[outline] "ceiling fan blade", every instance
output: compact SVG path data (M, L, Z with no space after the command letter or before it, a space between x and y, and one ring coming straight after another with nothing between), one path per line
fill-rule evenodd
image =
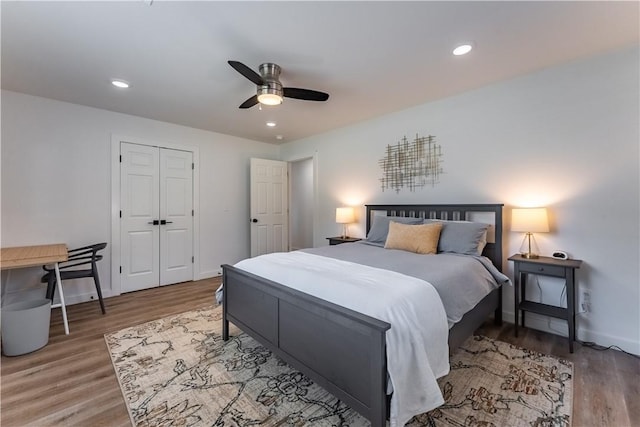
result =
M241 62L229 60L228 64L245 77L257 85L263 85L264 82L261 76L250 68L242 63Z
M248 99L239 106L240 109L247 109L252 107L258 103L257 95L254 95Z
M289 87L284 87L283 90L283 94L285 97L312 101L325 101L329 98L329 94L326 93L308 89L295 88Z

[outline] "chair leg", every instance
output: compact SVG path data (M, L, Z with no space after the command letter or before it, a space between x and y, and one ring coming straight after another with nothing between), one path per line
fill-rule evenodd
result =
M98 273L96 269L94 272L94 281L101 308L102 314L106 314L106 312L103 300L100 283Z
M54 275L52 274L48 279L47 289L46 294L46 298L51 300L53 302L55 291L56 283L56 279Z

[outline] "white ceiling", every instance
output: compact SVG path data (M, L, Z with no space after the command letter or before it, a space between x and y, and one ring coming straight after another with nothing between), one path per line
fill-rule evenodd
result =
M121 2L1 2L2 88L54 99L272 143L295 140L486 85L571 60L639 43L639 2L240 2L167 2L158 0ZM227 64L230 59L241 61L255 70L264 62L275 62L283 68L281 80L285 86L307 88L330 93L328 102L311 102L285 98L283 105L242 110L237 107L255 93L255 86ZM455 57L450 52L459 42L472 41L476 48L467 56ZM126 91L110 86L111 77L131 81L132 87ZM277 121L276 128L266 128L265 121Z

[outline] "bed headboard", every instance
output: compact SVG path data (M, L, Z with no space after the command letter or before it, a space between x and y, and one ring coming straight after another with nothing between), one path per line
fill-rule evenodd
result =
M502 272L502 228L503 224L502 215L503 204L452 204L448 205L432 204L418 204L414 205L400 204L398 205L366 205L366 234L370 229L373 216L378 215L410 217L459 221L470 221L487 223L492 225L487 232L487 243L482 254L490 259L497 268Z

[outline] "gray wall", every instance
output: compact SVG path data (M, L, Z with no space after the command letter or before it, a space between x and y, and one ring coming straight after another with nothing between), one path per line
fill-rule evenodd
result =
M327 244L324 238L335 234L334 212L338 205L360 206L360 223L351 227L351 234L364 236L363 204L368 203L504 203L508 226L510 207L531 206L548 206L552 232L535 235L543 255L560 248L585 263L578 273L578 287L591 293L591 312L579 315L578 337L608 345L613 344L640 354L640 304L639 237L640 233L639 134L639 56L637 47L567 64L476 90L284 145L281 154L283 160L302 157L317 152L318 195L315 245ZM442 147L444 172L439 183L413 192L381 191L379 159L383 157L386 145L395 143L405 135L411 139L417 135L435 135ZM566 304L562 294L563 282L540 277L540 288L532 285L530 299L556 305ZM534 327L566 335L566 322L528 314ZM523 234L508 232L505 256L518 252ZM505 287L505 319L513 319L513 289ZM512 266L505 261L505 271L511 274Z
M198 278L214 276L222 263L232 263L249 256L249 157L278 158L278 147L274 145L93 108L2 90L2 140L1 155L2 177L1 238L2 246L18 246L34 244L65 242L71 248L102 241L111 242L111 134L135 137L139 139L196 147L199 152L199 174L200 208L199 216L200 244L195 255L200 257ZM13 271L7 294L8 301L23 297L24 291L33 289L34 294L43 294L43 286L39 284L40 268ZM94 287L90 280L75 280L65 284L67 300L71 303L87 300ZM118 294L111 289L111 257L109 253L99 266L105 295Z

